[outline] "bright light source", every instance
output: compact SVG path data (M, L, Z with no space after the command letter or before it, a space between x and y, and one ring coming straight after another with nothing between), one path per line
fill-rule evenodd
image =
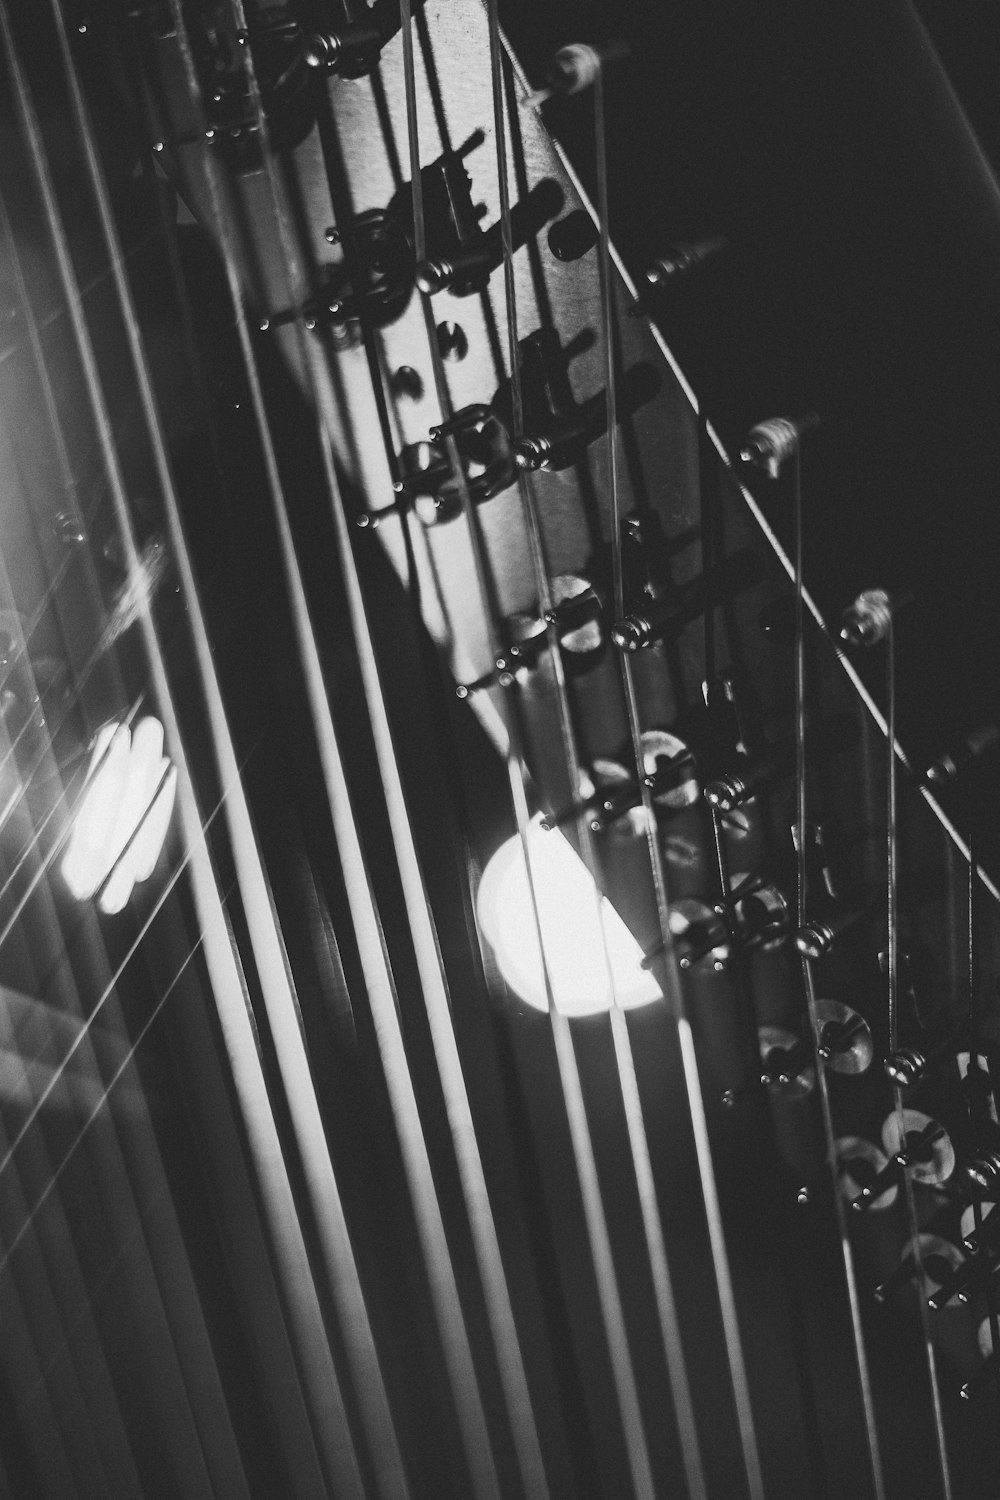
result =
M83 795L74 813L73 827L61 865L62 875L71 893L79 900L88 900L99 891L98 906L108 915L123 910L135 885L151 875L166 835L176 790L176 770L163 755L163 728L157 720L148 716L137 723L131 733L126 724L105 724L95 740Z
M558 831L546 832L534 818L528 828L529 859L547 968L556 1006L564 1015L577 1016L608 1010L612 1002L608 977L609 962L618 1006L630 1009L659 999L661 991L650 973L641 967L642 950L608 900L598 902L592 877L567 840ZM530 889L520 840L516 836L502 845L485 867L477 896L477 909L482 928L507 983L526 1003L546 1011L546 993Z

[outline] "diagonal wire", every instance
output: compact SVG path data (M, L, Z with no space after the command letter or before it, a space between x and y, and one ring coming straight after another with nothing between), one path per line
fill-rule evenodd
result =
M73 825L72 813L40 860L34 873L27 883L0 932L0 952L4 948L32 896L71 836ZM49 824L62 810L62 800L55 800L40 822L33 825L32 836L11 867L0 893L1 899L10 889L27 860L36 852ZM110 740L86 778L97 775L106 762L111 750ZM131 706L123 722L127 725L138 711L144 695L140 694ZM140 824L128 841L127 847L131 847L139 831ZM124 847L112 868L117 868L125 852ZM71 788L64 788L64 797L69 795ZM20 796L25 795L22 787ZM108 871L108 879L113 871Z
M17 1133L0 1159L0 1179L8 1167L20 1144L38 1117L52 1091L57 1087L70 1063L91 1030L104 1007L114 994L123 975L144 944L158 915L192 859L195 851L190 847L165 882L152 907L123 957L118 963L92 1008L31 1111L22 1123ZM207 832L226 799L226 791L203 825L203 836Z
M202 942L200 934L191 947L180 968L157 1002L107 1083L101 1096L93 1106L91 1112L80 1126L72 1142L53 1171L42 1193L32 1206L31 1211L15 1237L5 1249L0 1262L1 1276L21 1242L56 1186L59 1179L80 1145L86 1132L106 1106L112 1091L132 1064L141 1045L149 1031L160 1015ZM65 1058L58 1073L63 1073L69 1059ZM112 992L110 988L99 1004ZM11 1149L11 1155L17 1144L16 1140ZM124 1253L124 1244L118 1254ZM84 1029L89 1029L89 1019ZM0 1164L0 1174L5 1168Z

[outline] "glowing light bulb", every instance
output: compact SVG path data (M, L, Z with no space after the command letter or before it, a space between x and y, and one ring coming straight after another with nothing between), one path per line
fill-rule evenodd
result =
M641 967L642 949L608 900L598 898L593 879L569 843L558 831L546 832L536 817L529 825L527 836L530 866L547 969L556 1008L568 1017L607 1011L613 1002L608 967L614 980L614 997L621 1008L632 1008L659 1000L661 992L651 973ZM478 917L506 982L522 999L537 1009L547 1010L544 973L528 878L520 840L516 837L501 845L485 867L477 896Z
M166 835L176 790L176 771L163 755L163 728L155 718L143 718L131 733L125 724L105 725L95 739L84 793L74 815L73 827L61 865L62 877L77 900L88 900L100 891L98 906L110 915L124 909L135 885L151 875Z

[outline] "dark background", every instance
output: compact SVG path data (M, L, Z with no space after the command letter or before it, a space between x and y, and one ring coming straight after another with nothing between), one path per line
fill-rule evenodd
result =
M635 277L664 246L710 232L726 236L728 251L647 303L731 453L753 422L819 412L822 426L808 437L803 462L807 581L830 622L861 587L882 586L915 594L897 623L901 737L922 765L956 736L1000 713L1000 591L996 588L1000 462L1000 200L990 163L1000 162L1000 11L992 4L823 3L777 0L751 7L732 0L685 0L665 6L640 0L615 8L590 0L569 8L512 2L505 7L507 27L534 83L542 82L549 54L567 41L625 37L632 57L607 78L613 236ZM546 105L546 118L592 182L592 115L584 96ZM778 532L788 541L788 521L773 485L749 480ZM870 660L863 668L881 699L881 666Z

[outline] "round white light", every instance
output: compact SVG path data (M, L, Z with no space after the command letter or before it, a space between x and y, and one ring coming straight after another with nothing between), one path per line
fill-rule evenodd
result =
M641 967L642 950L606 897L599 900L593 880L570 844L558 831L546 832L535 818L529 824L527 836L531 876L529 884L520 838L514 837L499 848L485 867L477 896L478 917L506 982L522 999L539 1010L548 1009L544 976L547 971L555 1005L564 1015L579 1016L608 1010L613 1003L627 1009L659 1000L661 992L651 973ZM546 960L543 967L532 900L533 887Z
M123 910L135 885L151 875L167 832L176 789L176 770L163 755L163 728L155 718L140 719L131 732L126 724L107 724L98 732L92 752L85 788L73 817L73 825L61 865L61 874L73 896L86 901L100 891L98 906L108 915Z

